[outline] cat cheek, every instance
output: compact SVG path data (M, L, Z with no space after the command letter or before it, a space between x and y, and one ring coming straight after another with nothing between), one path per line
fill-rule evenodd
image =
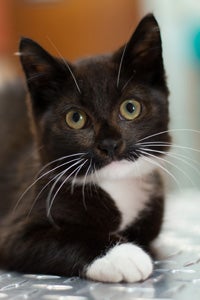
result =
M84 133L80 130L81 131L77 131L74 135L74 143L86 151L91 151L93 149L94 145L94 141L93 134L91 133Z

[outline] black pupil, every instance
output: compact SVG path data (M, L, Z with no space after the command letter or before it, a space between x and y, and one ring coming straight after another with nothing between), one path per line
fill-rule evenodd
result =
M126 106L127 111L131 114L135 111L135 106L131 103L127 103Z
M78 123L80 121L81 117L79 112L75 112L72 117L73 122Z

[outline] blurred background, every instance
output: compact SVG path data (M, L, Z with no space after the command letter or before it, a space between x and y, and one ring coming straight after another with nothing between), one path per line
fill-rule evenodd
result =
M174 145L170 156L166 157L166 161L164 165L171 174L166 173L169 187L200 187L200 133L196 131L200 130L200 0L104 0L98 1L88 0L0 0L0 117L2 125L6 118L5 111L5 102L12 111L12 116L16 119L13 100L6 96L4 91L12 86L16 87L16 83L22 75L18 57L13 54L18 51L18 44L21 36L26 36L34 39L54 55L58 55L52 44L53 43L62 55L71 61L80 57L113 51L127 41L142 16L149 12L154 13L160 25L163 43L164 57L170 92L170 103L171 121L170 125L174 138ZM4 128L1 124L0 129L1 148L0 155L7 135L13 135L13 131L9 127Z

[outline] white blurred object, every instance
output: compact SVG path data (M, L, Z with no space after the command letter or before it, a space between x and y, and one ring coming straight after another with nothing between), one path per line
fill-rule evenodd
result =
M194 57L192 57L192 48L194 47L192 38L192 30L199 24L200 29L200 0L142 0L140 2L142 15L153 12L160 26L163 45L163 53L170 95L170 113L171 119L170 126L174 129L180 128L200 130L200 121L199 117L200 109L200 103L199 99L200 95L200 64L194 64ZM200 187L200 173L194 172L194 168L190 167L189 163L200 170L200 165L197 164L200 162L200 134L193 134L192 131L178 132L173 134L175 144L197 149L197 151L189 150L185 154L188 158L188 164L183 161L177 160L176 165L184 172L180 172L177 168L172 168L172 172L177 178L181 185L190 187L192 185ZM173 153L179 154L183 155L185 153L173 148ZM187 177L192 178L189 181ZM184 173L188 174L185 177Z

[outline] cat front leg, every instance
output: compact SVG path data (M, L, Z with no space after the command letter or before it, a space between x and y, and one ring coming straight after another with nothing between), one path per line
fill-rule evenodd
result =
M121 236L115 235L105 235L79 226L67 225L62 230L58 230L47 223L40 223L38 219L37 222L20 222L14 227L5 229L0 238L0 267L9 270L32 273L38 273L59 275L68 276L78 276L85 277L92 280L103 282L135 282L144 280L151 275L153 268L152 261L148 254L135 244L126 242Z
M93 280L104 282L111 282L115 283L120 282L126 282L131 283L145 280L150 276L153 270L153 264L151 259L149 255L141 248L131 243L122 243L124 244L119 244L109 249L107 253L103 256L95 259L87 268L86 273L86 277Z
M28 273L38 273L68 276L78 276L85 277L85 268L97 257L103 254L106 248L112 244L109 235L105 235L100 233L91 231L83 226L69 225L65 224L64 228L58 230L46 222L44 223L36 220L33 222L19 222L15 224L15 227L12 226L4 229L0 234L0 268Z

